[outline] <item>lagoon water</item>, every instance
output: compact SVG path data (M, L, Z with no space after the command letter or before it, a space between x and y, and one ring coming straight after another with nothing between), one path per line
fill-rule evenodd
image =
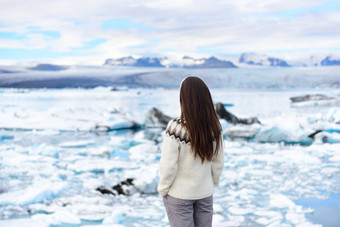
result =
M123 87L116 89L105 86L92 88L29 89L19 88L0 88L0 226L168 226L161 198L156 191L158 180L158 164L161 152L163 129L153 129L142 127L131 129L133 121L143 126L148 112L154 106L173 118L179 115L178 88L133 88ZM214 226L337 226L340 222L340 144L338 140L340 128L339 102L308 102L303 105L291 105L289 97L310 94L322 94L332 97L339 96L339 89L329 85L321 88L311 86L281 89L265 88L224 87L212 86L211 90L214 101L226 104L228 110L239 117L257 117L262 123L257 132L262 135L267 132L265 140L225 138L225 164L219 187L214 190ZM104 195L95 189L100 186L113 186L129 178L134 178L135 187L129 188L131 195ZM302 134L309 134L319 129L329 130L306 145L299 142ZM96 130L96 126L109 126L111 131ZM233 126L221 120L225 130ZM340 79L337 75L331 75L333 80ZM323 141L325 135L333 140ZM277 142L272 139L282 136Z

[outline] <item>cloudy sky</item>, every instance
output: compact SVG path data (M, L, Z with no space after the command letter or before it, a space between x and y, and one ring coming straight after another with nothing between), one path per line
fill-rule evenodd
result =
M166 1L160 0L143 1L131 0L58 0L51 1L41 0L0 0L0 64L16 64L26 62L41 62L63 64L85 64L100 65L104 63L105 59L132 55L136 57L145 56L179 58L185 55L196 57L207 57L213 55L227 58L245 52L253 52L291 57L316 53L340 53L340 1L314 0L177 0Z

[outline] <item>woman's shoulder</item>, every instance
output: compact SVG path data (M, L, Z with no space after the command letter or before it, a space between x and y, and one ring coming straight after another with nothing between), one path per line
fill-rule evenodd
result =
M189 140L187 132L185 128L186 127L183 127L181 123L181 119L178 117L170 120L167 126L166 131L166 135L178 140L181 142L189 143Z
M178 132L183 130L183 128L181 124L181 120L178 116L177 118L174 118L169 121L166 128L166 132L167 134L171 134L178 133Z
M180 117L177 117L172 119L168 122L167 127L167 128L171 127L176 125L176 126L181 124L181 120Z

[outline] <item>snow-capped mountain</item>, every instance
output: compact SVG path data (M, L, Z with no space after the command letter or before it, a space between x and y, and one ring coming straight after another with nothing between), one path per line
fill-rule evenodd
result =
M333 54L327 54L329 55L321 54L314 54L310 56L304 56L298 59L295 59L295 61L289 61L289 64L292 66L296 66L313 67L317 67L322 66L320 67L327 66L340 66L340 57L338 57Z
M332 56L328 56L323 59L320 63L321 66L337 66L335 65L339 66L340 64L340 58L336 58L335 56L331 55Z
M131 56L127 57L126 57L115 59L110 58L105 61L104 65L123 66L143 67L166 67L160 63L162 59L158 58L152 58L146 57L138 58L134 58Z
M250 53L243 53L240 57L239 62L241 63L245 63L251 65L270 66L277 66L284 67L288 67L291 66L287 64L287 62L281 59L267 56L267 55L262 54Z
M70 67L65 66L50 64L39 64L34 67L30 67L29 69L31 70L48 71L59 71L68 69Z
M207 58L195 59L191 57L186 56L182 58L183 62L183 68L237 68L231 61L221 60L217 58L212 56L213 57Z
M248 65L264 66L283 67L292 67L296 66L298 67L335 66L340 66L340 58L332 54L324 55L326 54L319 54L295 56L293 58L286 56L285 60L278 57L255 53L242 53L237 61L237 58L232 58L236 65L231 61L217 58L213 56L209 58L194 58L189 56L185 56L180 59L175 59L164 57L145 57L135 58L131 56L119 58L110 58L105 61L104 65L117 66L141 67L178 68L198 69L209 68L230 68L245 67ZM57 66L45 64L41 64L31 69L36 70L63 70L68 68L61 66Z
M166 58L148 58L150 57L134 58L130 56L126 57L115 59L110 58L105 61L104 65L120 66L143 67L159 67L182 68L238 68L231 61L221 60L215 57L196 59L188 56L184 56L181 60L179 64L173 64Z

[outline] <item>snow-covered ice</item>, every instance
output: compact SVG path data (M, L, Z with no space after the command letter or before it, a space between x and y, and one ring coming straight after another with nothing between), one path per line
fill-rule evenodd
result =
M168 226L162 201L156 190L158 179L158 167L163 129L153 130L141 128L127 129L135 123L143 126L145 114L154 106L170 117L179 116L178 90L164 89L130 89L115 91L105 88L93 89L34 89L30 90L14 89L0 89L0 226L48 226L52 225L61 226ZM303 198L328 199L333 195L340 193L340 173L339 106L290 106L289 97L311 91L252 91L212 89L213 100L225 103L233 103L227 109L236 115L242 117L258 117L262 123L250 126L233 125L221 120L226 137L225 144L225 165L219 186L214 192L214 226L321 226L323 220L312 220L309 216L315 209L296 202ZM102 194L95 189L100 186L111 187L128 178L134 178L134 185L128 196ZM93 130L96 125L107 126L114 130ZM334 96L337 90L327 89L319 92ZM230 138L241 133L250 140ZM317 130L323 130L312 139L307 136Z

